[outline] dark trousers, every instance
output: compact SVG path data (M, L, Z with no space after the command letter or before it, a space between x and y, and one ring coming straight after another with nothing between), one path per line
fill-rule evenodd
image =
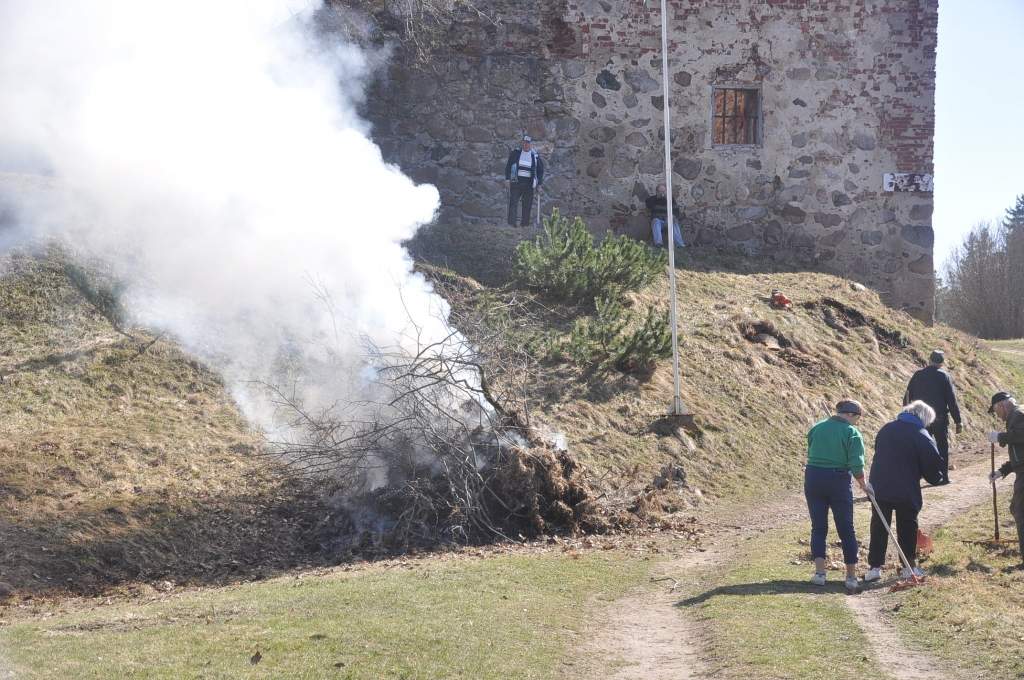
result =
M935 439L941 460L941 473L943 482L948 482L949 478L948 472L949 458L948 422L939 422L937 421L927 428Z
M517 209L521 202L522 208L521 226L528 226L532 210L533 196L533 186L532 179L524 177L522 181L514 181L510 182L509 202L508 211L508 224L511 226L516 226Z
M891 527L892 516L895 511L897 542L912 566L916 566L917 535L919 526L918 521L919 511L909 504L898 504L877 500L878 504L886 521ZM870 542L868 562L870 567L875 568L883 566L885 562L889 540L889 535L878 516L877 512L873 510L870 527Z
M1013 490L1013 495L1010 506L1010 511L1015 520L1018 537L1019 547L1022 563L1024 563L1024 471L1016 472Z
M813 558L825 558L828 529L828 512L831 508L837 532L841 540L845 565L856 564L858 560L858 548L853 521L853 499L850 474L847 470L829 469L806 466L805 471L805 494L812 526L811 537L811 550Z

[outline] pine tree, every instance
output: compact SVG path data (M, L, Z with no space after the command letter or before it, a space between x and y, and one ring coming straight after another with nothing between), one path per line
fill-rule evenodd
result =
M1024 290L1024 195L1018 195L1014 206L1008 209L1001 226L1006 256L1005 261L1005 290L1008 294L1005 309L1007 313L1005 334L1010 337L1024 337L1024 305L1015 292Z
M513 261L513 273L519 284L553 298L571 303L588 305L598 298L619 298L624 291L640 289L650 283L665 270L665 255L627 236L614 236L609 233L598 245L579 216L570 221L556 210L544 222L544 231L535 241L519 243Z
M1014 206L1006 210L1006 215L1003 221L1004 228L1009 232L1016 232L1024 229L1024 193L1017 196Z

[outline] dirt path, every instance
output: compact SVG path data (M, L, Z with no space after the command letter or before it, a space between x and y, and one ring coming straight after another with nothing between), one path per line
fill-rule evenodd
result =
M598 616L579 656L601 668L615 668L612 680L681 680L704 677L708 667L703 651L705 647L702 629L676 606L680 594L676 587L680 575L698 574L723 563L751 536L806 521L806 508L802 496L792 494L755 510L742 508L717 513L717 518L708 528L708 539L698 552L691 548L664 563L653 578L663 587L633 594L617 601ZM885 611L887 589L881 588L847 599L860 626L865 633L882 667L898 680L910 680L957 677L926 654L911 651L900 640ZM985 478L988 468L987 451L984 460L977 453L953 457L961 466L952 473L953 485L926 490L921 522L923 529L934 529L983 500L991 489Z
M787 496L753 510L749 508L720 511L713 523L706 525L708 537L698 549L690 548L662 564L652 578L660 587L633 594L615 602L598 616L580 654L601 669L615 668L610 680L682 680L705 677L708 666L704 654L705 645L703 628L682 612L678 606L681 593L677 579L700 574L727 561L729 555L738 550L742 542L753 535L777 529L805 518L806 510L802 496Z
M0 680L15 680L16 676L14 672L5 661L2 655L0 655Z
M867 637L880 666L897 680L913 680L946 679L959 677L955 670L939 662L928 654L911 649L904 644L890 616L892 597L886 586L869 589L859 596L845 598L860 627ZM989 469L988 464L979 462L955 471L951 475L952 483L946 486L925 490L924 507L919 520L923 530L931 531L949 522L958 515L989 497L991 486L984 477Z

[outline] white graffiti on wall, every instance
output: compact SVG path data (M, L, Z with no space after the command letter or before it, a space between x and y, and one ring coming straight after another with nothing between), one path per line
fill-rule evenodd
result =
M883 192L933 192L933 176L930 174L908 173L885 173L883 176Z

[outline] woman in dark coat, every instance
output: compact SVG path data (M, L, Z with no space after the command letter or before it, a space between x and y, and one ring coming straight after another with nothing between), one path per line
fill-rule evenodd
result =
M882 427L876 436L875 453L870 470L869 479L876 500L889 525L895 512L897 540L917 576L922 576L923 572L916 566L918 515L922 507L920 482L922 478L934 485L942 483L942 460L935 441L926 429L935 419L935 411L923 401L918 400L906 405L896 419ZM877 514L873 511L870 532L869 569L864 578L865 583L881 579L881 569L885 562L889 536ZM904 567L901 577L909 578L912 574Z

